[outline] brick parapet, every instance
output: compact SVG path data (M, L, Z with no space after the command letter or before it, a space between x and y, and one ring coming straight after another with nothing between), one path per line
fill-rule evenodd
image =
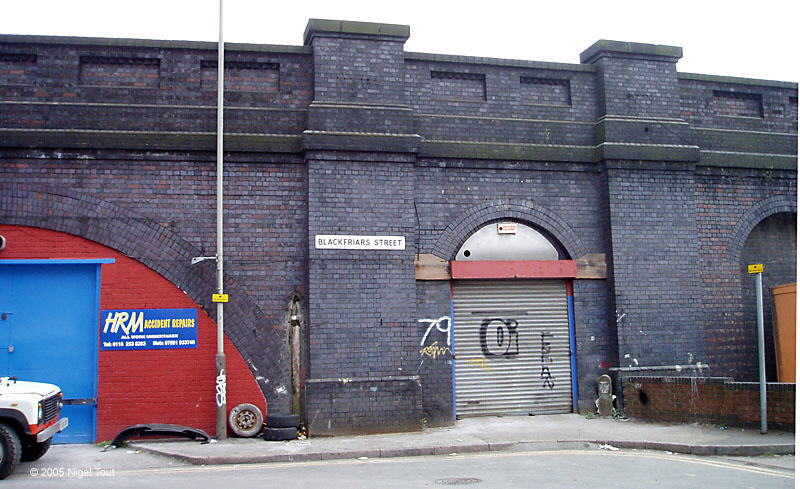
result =
M797 84L668 72L669 85L654 91L634 89L626 77L623 92L596 97L601 83L613 74L607 70L651 70L674 62L674 53L660 53L658 46L603 41L594 47L608 54L584 65L406 53L401 49L408 31L405 26L321 21L314 38L320 42L317 55L312 47L228 44L228 62L239 69L226 93L226 127L231 134L298 135L304 130L419 134L424 142L451 147L448 152L475 157L475 143L503 143L490 151L514 159L561 158L568 146L578 147L581 161L592 162L611 157L591 149L599 144L618 141L646 145L637 152L637 158L660 159L658 144L675 153L677 146L699 146L701 164L714 166L795 168L797 117ZM185 132L212 142L215 94L209 74L216 57L213 43L1 36L6 70L0 69L0 97L5 108L0 126L30 134L5 133L5 143L28 145L54 137L53 131L100 131L71 141L67 134L55 134L63 147L102 147L137 138L134 148L190 149L177 141ZM158 61L156 86L146 77L130 86L81 83L82 56L85 61ZM761 116L739 117L715 113L717 93L761 96ZM337 114L318 108L309 116L308 108L315 96L317 101L329 100L365 102L385 107L384 112L336 108ZM321 71L343 43L350 46L344 65L369 66L374 74L359 76L345 69L325 74ZM480 101L444 96L443 86L481 82ZM265 78L248 88L246 78L255 68L275 71L276 86L258 88ZM247 143L267 151L302 152L299 141ZM359 53L392 48L379 57L386 66L358 61ZM627 117L646 114L653 120L631 121L600 117L604 114ZM102 74L105 65L111 75L120 64L99 65L91 73ZM547 151L527 151L523 147L530 144L543 145ZM413 122L392 106L413 110ZM606 100L620 107L608 112ZM449 75L432 79L433 72ZM551 98L563 88L562 98ZM474 80L458 80L464 74Z
M797 134L797 85L783 82L758 81L725 77L679 76L679 90L681 101L681 116L694 127L701 128L742 131L752 138L762 133ZM748 113L745 106L741 106L742 113L724 111L725 107L714 103L715 96L725 98L719 102L733 104L736 98L724 97L730 95L750 96L759 111L753 114Z
M722 377L714 378L683 378L629 377L624 381L625 401L625 413L631 417L656 421L700 422L750 427L760 425L759 383L755 382L733 382L731 378ZM796 386L792 383L767 383L767 416L768 426L774 429L788 429L793 431L795 426L795 396Z
M190 133L213 132L216 127L216 49L208 43L178 43L119 40L104 42L98 39L68 38L54 40L35 36L0 36L0 55L27 55L27 61L8 60L0 64L0 101L3 107L0 127L34 130L68 130L141 131L147 133L185 132ZM232 133L261 134L300 134L306 125L305 109L313 97L313 71L311 53L306 49L290 49L282 47L229 45L226 54L226 130Z

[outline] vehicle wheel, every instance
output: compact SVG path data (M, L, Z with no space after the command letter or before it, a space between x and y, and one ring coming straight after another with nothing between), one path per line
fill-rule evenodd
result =
M259 408L253 404L243 403L233 408L229 414L229 424L233 432L240 437L253 437L259 433L263 425L263 416Z
M298 432L297 428L283 427L285 428L265 428L263 438L268 441L281 441L297 439L298 437Z
M4 479L11 474L20 462L21 454L21 446L19 438L15 430L5 424L0 423L0 479Z
M283 414L281 415L268 415L266 419L266 423L267 427L272 428L297 428L300 424L300 420L299 415L293 414Z
M47 452L50 447L52 442L52 438L50 438L43 442L33 442L29 444L23 444L21 454L21 460L26 462L35 461L42 457Z

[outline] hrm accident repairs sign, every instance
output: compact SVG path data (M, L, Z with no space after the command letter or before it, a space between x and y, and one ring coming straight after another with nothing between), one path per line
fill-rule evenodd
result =
M141 310L103 310L101 317L102 328L101 335L101 350L109 350L174 349L183 348L197 348L198 328L198 320L197 309L143 309Z

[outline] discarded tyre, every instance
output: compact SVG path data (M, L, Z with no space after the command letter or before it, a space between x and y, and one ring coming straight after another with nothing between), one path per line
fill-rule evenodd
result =
M268 415L266 419L266 423L267 427L272 428L295 428L299 427L300 423L300 419L299 415L293 414L278 414L274 415Z
M249 403L244 403L238 405L231 410L229 414L229 424L233 432L240 437L252 437L257 435L260 431L263 425L263 415L258 407Z
M283 428L265 428L263 438L268 441L281 441L297 439L298 437L298 431L296 427L285 427Z

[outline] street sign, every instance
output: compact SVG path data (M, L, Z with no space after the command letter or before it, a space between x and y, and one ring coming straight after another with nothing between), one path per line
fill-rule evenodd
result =
M227 303L229 298L228 294L213 294L212 297L212 301L215 303Z
M752 265L748 265L748 272L749 274L762 273L764 268L763 264L750 264Z
M315 249L322 249L357 250L405 250L405 236L365 236L343 235L315 235Z

